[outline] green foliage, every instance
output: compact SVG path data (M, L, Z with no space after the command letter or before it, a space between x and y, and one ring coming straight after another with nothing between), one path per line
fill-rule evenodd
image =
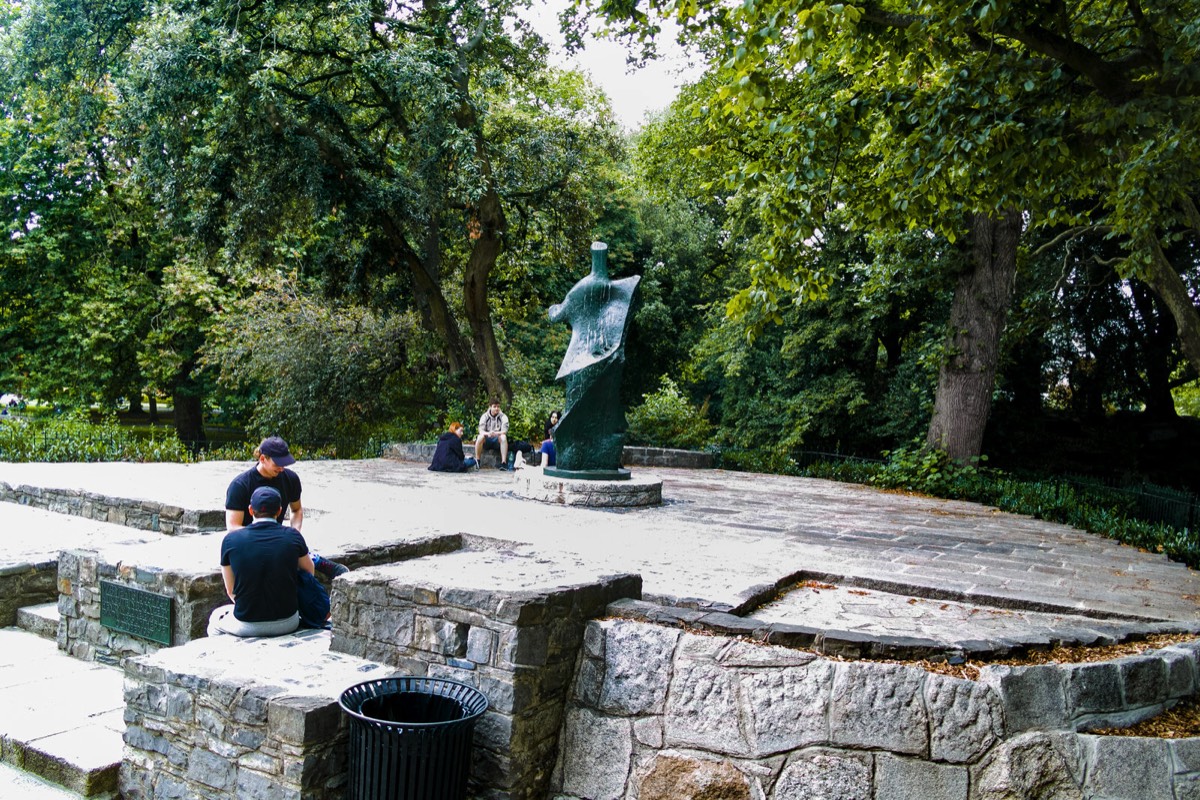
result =
M284 281L281 286L265 288L223 315L204 351L204 364L231 398L253 398L246 430L255 436L278 434L296 442L313 444L341 437L360 437L389 419L396 409L429 396L429 343L412 314L375 312L359 306L346 306L320 301L299 293L292 282Z
M643 396L643 402L628 412L628 439L631 444L659 447L698 450L709 444L714 430L707 417L707 406L697 406L684 395L674 380L664 375L657 391Z
M188 451L173 433L156 433L149 436L139 436L128 428L118 424L114 416L105 416L98 422L92 422L90 412L79 411L65 415L30 417L0 422L0 460L14 462L86 462L109 461L160 462L186 462L190 460Z
M1192 381L1191 383L1175 388L1173 392L1175 407L1179 414L1200 418L1200 381Z
M951 459L946 453L926 447L920 441L915 441L909 446L884 453L888 461L871 479L871 483L882 488L897 489L943 497L954 497L971 491L981 478L977 466L970 464L965 465Z

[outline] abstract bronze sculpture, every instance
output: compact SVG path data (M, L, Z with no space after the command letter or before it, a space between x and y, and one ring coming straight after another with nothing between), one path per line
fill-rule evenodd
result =
M609 278L607 264L607 245L596 241L592 245L592 271L571 289L562 302L548 309L551 322L567 321L572 327L571 341L556 378L566 380L566 408L554 433L558 466L546 469L545 474L555 477L595 480L620 480L629 478L630 473L620 466L626 428L625 412L620 400L620 387L625 359L625 338L630 320L629 310L640 276L635 276L614 281Z

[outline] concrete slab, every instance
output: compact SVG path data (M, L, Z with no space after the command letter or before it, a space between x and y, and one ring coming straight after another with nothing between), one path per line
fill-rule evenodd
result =
M0 762L0 796L7 800L78 800L80 795L65 788L51 783L37 776Z
M123 747L123 674L117 669L80 661L59 652L55 644L23 630L0 628L0 709L0 760L87 797L111 796L116 792L118 771ZM17 783L12 796L6 792L10 787L0 774L0 797L20 797L17 788L35 798L38 784Z
M21 608L17 610L16 627L49 640L56 640L58 625L60 617L56 601Z

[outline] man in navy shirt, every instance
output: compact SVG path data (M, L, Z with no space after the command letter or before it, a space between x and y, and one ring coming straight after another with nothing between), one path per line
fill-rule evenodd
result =
M254 519L250 525L227 533L221 544L221 564L226 592L234 604L217 608L210 617L208 631L210 635L225 633L241 636L273 636L294 632L300 625L297 592L301 579L299 569L313 576L314 566L303 537L295 528L282 526L276 519L282 508L281 495L274 487L264 486L253 490L249 506Z

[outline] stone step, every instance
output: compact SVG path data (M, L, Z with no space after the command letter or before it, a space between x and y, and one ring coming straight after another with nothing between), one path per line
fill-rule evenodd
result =
M0 762L0 796L6 800L78 800L84 796L16 768Z
M0 628L0 751L0 761L88 798L111 798L117 795L119 768L123 751L124 715L123 673L115 668L75 659L59 651L54 643L19 628Z
M52 641L57 641L57 630L60 617L56 601L22 608L17 610L16 627Z

